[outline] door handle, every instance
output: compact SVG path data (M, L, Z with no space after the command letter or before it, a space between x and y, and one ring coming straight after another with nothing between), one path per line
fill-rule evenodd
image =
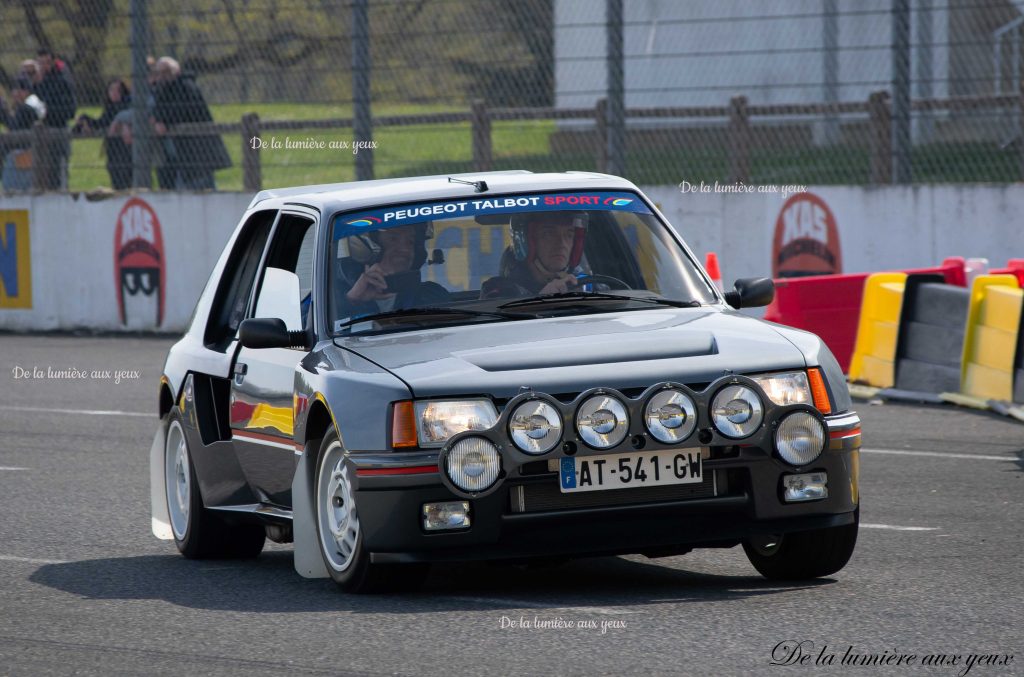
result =
M236 362L233 370L235 383L237 385L241 385L244 378L247 373L247 365L244 363Z

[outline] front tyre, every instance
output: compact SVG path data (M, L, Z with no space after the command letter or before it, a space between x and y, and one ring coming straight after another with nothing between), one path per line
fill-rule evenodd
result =
M806 580L830 575L839 571L847 564L855 548L859 524L859 506L852 524L836 527L771 536L759 536L744 541L743 547L749 560L756 570L766 578L776 580Z
M234 525L227 524L204 506L180 414L174 408L168 418L165 448L165 485L169 519L177 548L188 559L224 558L254 558L261 552L265 541L265 530L259 525L238 524Z
M351 466L346 463L347 457L335 431L331 430L324 438L320 447L315 480L315 494L317 541L330 577L346 592L365 593L416 589L421 585L429 570L428 565L418 564L401 565L373 563L363 544L363 534L356 500Z

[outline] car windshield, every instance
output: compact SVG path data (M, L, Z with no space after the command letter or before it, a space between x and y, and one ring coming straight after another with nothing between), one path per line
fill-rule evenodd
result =
M592 191L561 193L539 193L430 202L339 215L333 221L329 257L329 325L336 335L381 332L450 324L510 321L569 313L580 314L668 306L694 306L715 301L715 295L684 250L636 193Z

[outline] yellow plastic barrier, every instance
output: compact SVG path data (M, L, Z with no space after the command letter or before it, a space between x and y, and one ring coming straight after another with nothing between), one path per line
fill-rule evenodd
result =
M964 345L961 373L961 391L966 395L979 398L1007 401L1012 400L1014 361L1024 304L1024 295L1015 276L1011 275L983 275L975 278L972 287Z
M904 290L907 277L907 273L875 273L866 278L854 352L851 361L849 380L881 388L893 387L895 379L895 359Z

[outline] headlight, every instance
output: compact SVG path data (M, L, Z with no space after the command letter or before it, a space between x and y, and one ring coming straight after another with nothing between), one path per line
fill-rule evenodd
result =
M446 441L458 433L475 430L485 430L492 427L497 419L497 412L492 402L487 399L457 401L425 400L415 401L415 410L416 428L419 446L426 448L443 446Z
M543 454L554 448L562 437L562 421L560 413L550 404L542 400L528 400L517 406L509 419L509 429L512 440L516 447L528 454Z
M765 392L769 399L777 405L782 406L794 404L813 404L810 389L806 372L802 371L789 372L750 376Z
M621 443L627 434L629 425L628 414L624 405L616 398L606 395L594 395L583 402L579 407L576 417L577 428L581 437L591 447L600 449L609 448Z
M666 389L655 393L648 402L645 408L645 421L648 430L653 437L662 443L671 444L683 441L690 435L696 426L697 422L695 406L692 399L680 390Z
M780 456L784 461L794 466L801 466L806 465L816 460L823 450L825 445L825 430L821 422L814 416L804 411L797 411L784 417L778 427L775 434L775 443Z
M726 437L737 439L747 437L755 432L763 420L763 406L756 392L750 388L740 385L730 385L721 389L714 397L711 408L712 418L715 428Z
M448 477L455 486L467 492L478 492L488 489L497 481L501 467L500 458L497 450L491 442L481 437L467 437L462 439L453 446L445 461L445 471Z

